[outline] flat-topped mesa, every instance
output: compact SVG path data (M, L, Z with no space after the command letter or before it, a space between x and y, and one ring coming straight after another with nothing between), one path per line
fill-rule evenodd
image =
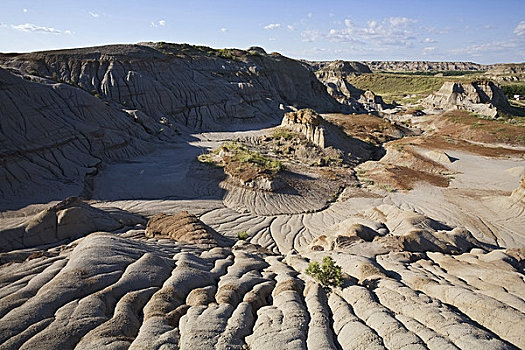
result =
M363 63L367 65L374 72L382 71L391 72L409 72L422 71L426 72L433 71L437 72L440 71L484 71L492 68L492 65L483 65L471 62L442 62L420 61L364 61Z
M289 128L306 136L309 141L320 147L325 147L325 130L321 123L324 119L312 109L302 109L297 111L286 113L282 121L281 125Z
M495 83L488 81L482 81L480 82L463 83L457 82L445 82L440 90L426 97L422 102L423 106L430 108L449 110L453 109L466 110L485 117L495 118L500 110L508 110L510 106L508 101L501 89Z

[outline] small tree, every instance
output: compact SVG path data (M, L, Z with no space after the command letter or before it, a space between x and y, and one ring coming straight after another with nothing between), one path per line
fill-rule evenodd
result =
M329 256L325 256L322 261L321 265L317 262L310 262L305 272L307 274L313 277L324 287L335 286L339 287L343 285L343 280L341 266L336 265L333 259Z

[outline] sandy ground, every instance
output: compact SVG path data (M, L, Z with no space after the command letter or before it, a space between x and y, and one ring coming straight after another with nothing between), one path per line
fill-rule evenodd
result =
M404 210L415 211L452 227L466 227L480 240L505 247L524 246L525 234L520 228L525 227L525 217L523 211L512 205L508 199L512 191L518 187L520 179L525 170L525 160L518 158L490 158L462 152L446 151L457 160L452 163L442 163L455 174L448 188L438 188L419 182L413 190L391 193L375 190L379 198L372 198L368 195L341 200L318 212L287 215L260 216L245 210L233 210L223 203L222 199L226 194L218 185L224 179L219 172L209 171L196 161L197 156L227 140L263 134L268 130L233 132L208 133L193 135L191 142L159 150L147 156L138 157L129 161L106 166L96 178L93 195L99 206L114 206L148 216L161 212L174 212L181 209L187 209L202 217L205 223L228 235L234 235L240 231L248 230L257 242L284 253L293 248L298 248L310 242L312 238L324 233L331 226L359 213L383 204L393 205ZM291 199L283 205L293 206L295 202ZM429 149L420 150L423 155Z

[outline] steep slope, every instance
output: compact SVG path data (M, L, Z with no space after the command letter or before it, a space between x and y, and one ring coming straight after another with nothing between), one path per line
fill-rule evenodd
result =
M445 82L440 90L430 95L422 101L423 105L430 108L434 108L446 110L455 109L460 109L475 113L484 116L493 118L497 116L499 111L506 111L510 109L509 102L499 87L492 82L482 81L480 82L465 83L453 82Z
M366 64L359 62L336 60L337 61L317 62L303 61L315 74L318 79L326 86L328 93L341 103L350 106L352 112L360 112L381 111L394 106L385 104L380 95L376 96L372 91L359 89L351 84L348 78L365 73L373 73Z
M0 178L1 208L13 208L35 202L45 202L87 192L84 181L86 175L95 173L105 162L129 157L149 152L153 147L152 142L175 141L181 130L237 129L260 124L278 124L288 106L314 106L323 111L340 110L340 105L326 93L323 85L300 63L277 54L269 55L255 51L221 50L184 45L147 43L142 45L118 45L79 49L21 54L0 55L0 86L0 151L1 155Z
M253 122L280 120L280 104L299 107L310 106L320 110L340 109L338 104L324 91L323 87L308 70L298 62L277 54L269 55L254 51L230 50L215 50L211 48L162 43L145 43L137 45L118 45L69 50L64 50L0 56L0 65L69 83L89 92L119 103L129 109L137 109L156 119L164 117L171 123L179 123L198 130L224 128L227 123L234 123L240 120L249 120Z
M154 138L143 126L123 111L108 105L80 89L46 80L30 81L0 68L0 187L1 207L30 198L34 201L61 199L68 195L82 192L84 175L96 172L101 162L125 158L147 152L151 147L147 142ZM159 128L163 125L151 121L150 128ZM59 191L62 195L56 196Z

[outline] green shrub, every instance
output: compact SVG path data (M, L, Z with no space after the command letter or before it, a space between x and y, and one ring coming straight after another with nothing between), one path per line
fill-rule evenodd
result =
M322 261L321 265L317 262L310 262L305 272L307 274L313 277L324 287L334 286L338 287L342 286L343 282L342 271L340 266L336 265L333 259L329 256L325 256Z
M525 95L525 84L514 84L510 85L506 85L502 86L502 89L504 93L509 99L513 99L514 95Z
M290 130L283 128L279 128L274 131L271 136L274 139L280 139L291 140L299 137L296 133Z
M249 236L249 235L246 231L242 231L237 233L237 238L240 240L246 240Z

